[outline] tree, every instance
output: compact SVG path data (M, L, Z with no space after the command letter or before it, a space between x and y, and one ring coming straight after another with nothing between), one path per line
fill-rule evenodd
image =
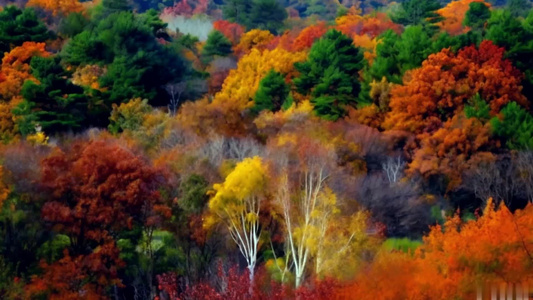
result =
M280 110L289 96L290 87L286 83L283 75L273 70L272 70L267 73L265 77L260 81L259 86L254 98L255 106L252 108L255 112L259 112L263 110L274 111Z
M250 27L267 30L276 35L283 26L283 22L287 17L287 13L284 7L276 0L253 0L253 2L249 17Z
M490 121L494 134L504 140L506 145L509 149L524 150L529 150L533 149L533 116L527 111L521 107L515 102L510 102L501 111L502 118L495 117Z
M311 100L315 107L316 114L327 119L335 120L341 117L345 114L345 107L356 104L360 88L358 73L363 67L363 56L362 51L352 45L352 40L338 31L334 30L330 30L319 40L313 44L309 53L307 61L295 64L295 68L300 72L300 76L294 79L294 83L300 93L304 94L311 95Z
M160 193L166 184L165 177L161 171L148 164L144 157L135 154L130 150L110 141L100 140L96 141L77 141L63 151L59 150L54 152L42 162L41 183L47 196L42 208L42 219L53 225L55 230L68 236L70 241L69 246L62 259L49 265L43 265L44 275L35 278L30 287L38 288L37 292L64 294L74 293L78 295L85 290L104 296L107 288L120 284L117 271L123 264L114 240L120 232L139 226L144 229L154 228L163 218L169 217L170 211L164 203Z
M432 128L432 131L441 127L442 123L451 118L463 109L468 100L478 93L489 104L491 117L495 115L510 101L515 101L526 106L525 97L520 93L521 89L522 75L519 70L513 67L510 61L504 58L504 49L496 46L489 41L483 41L478 48L474 46L465 47L455 54L449 49L444 49L440 52L429 56L420 69L414 70L409 78L405 78L404 85L393 88L390 104L391 111L387 115L383 125L387 129L395 129L406 130L416 133Z
M435 12L442 7L437 0L408 0L401 3L401 7L398 12L397 12L390 17L396 23L401 24L405 26L410 25L430 25L439 22L442 18Z
M30 7L35 6L43 9L43 10L51 12L53 16L61 16L65 17L71 13L78 13L82 12L84 8L80 2L76 0L31 0L26 4Z
M33 41L34 42L44 42L54 36L37 17L33 9L29 8L22 10L13 5L9 5L0 12L0 53L8 51L13 47L22 45L25 42Z
M253 282L255 267L257 262L260 245L260 238L262 230L260 219L260 213L265 204L263 192L266 182L266 171L261 158L257 157L247 158L237 164L235 168L226 178L224 184L217 184L213 186L215 193L209 204L209 209L215 217L224 223L228 229L232 239L237 245L241 253L246 260L251 282Z
M509 0L508 2L507 0L507 5L506 9L510 12L513 17L526 17L529 11L530 11L533 6L530 0Z
M73 84L65 78L68 74L59 63L59 57L49 58L34 56L30 63L32 75L39 81L37 83L31 80L26 80L22 88L22 94L24 101L17 106L13 111L14 115L17 116L17 122L20 131L24 136L34 132L36 126L41 126L45 132L52 134L61 131L71 130L82 127L85 118L88 105L87 97L83 93L83 89Z
M228 21L238 23L246 27L250 26L250 21L249 16L251 12L253 6L253 2L248 0L226 0L224 4L223 8L222 8L224 19Z
M213 23L213 28L218 31L219 31L234 45L238 44L239 41L241 37L244 33L246 29L242 26L236 23L229 22L225 20L218 20Z
M232 45L230 41L218 30L213 30L209 35L205 45L202 50L202 55L211 60L215 56L223 56L221 57L227 56L232 53Z
M467 28L462 25L466 25L465 20L467 13L471 8L471 4L478 3L488 7L482 8L478 5L474 5L474 11L471 12L471 17L474 18L473 22L477 22L477 26L483 27L484 22L478 18L484 18L486 21L490 16L490 12L488 8L490 4L486 3L481 0L463 0L459 1L454 1L449 3L444 7L436 11L444 18L439 24L439 26L451 35L456 35L467 32ZM473 15L475 14L482 14L480 15Z
M489 7L486 3L482 2L473 2L469 4L469 8L465 15L464 19L463 24L470 27L474 30L479 31L484 28L487 21L491 15Z

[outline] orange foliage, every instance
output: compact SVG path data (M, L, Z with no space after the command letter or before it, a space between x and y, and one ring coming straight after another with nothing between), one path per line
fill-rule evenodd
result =
M77 0L29 0L27 5L31 7L32 6L41 8L44 10L51 12L54 17L59 15L66 16L71 13L76 12L82 12L84 9L83 5Z
M307 27L301 31L296 39L294 40L292 48L296 51L302 51L310 48L315 41L326 33L327 27L325 22L319 22L319 23Z
M437 13L441 15L445 19L438 23L439 27L444 30L450 34L454 35L458 35L466 32L469 30L468 27L463 26L463 22L466 13L469 9L470 3L477 2L483 2L488 7L490 7L490 4L485 2L482 0L460 0L456 1L453 1L449 3L444 7L438 10Z
M374 261L367 270L359 275L355 284L340 293L348 294L355 299L474 299L478 287L497 286L502 283L515 284L533 284L533 258L530 253L533 249L533 205L529 205L523 210L519 210L512 214L504 205L496 210L490 200L481 217L473 221L463 222L457 215L446 222L443 229L440 225L435 226L424 239L424 243L415 253L383 252Z
M234 45L238 44L242 35L244 34L245 30L245 29L242 25L224 20L218 20L213 23L214 29L219 31L231 41L232 45Z
M452 188L458 186L461 182L461 177L464 171L475 166L481 162L494 159L492 153L488 151L496 146L490 139L491 131L489 123L484 125L476 118L467 118L461 113L446 122L443 127L431 134L427 133L419 135L421 141L421 145L420 149L415 150L411 164L409 166L408 172L415 172L424 176L428 176L438 174L443 174L447 176L449 180L448 188Z
M444 49L440 52L429 56L427 60L423 62L422 67L413 71L409 76L404 76L404 85L393 87L390 105L391 110L387 115L383 125L385 129L407 130L416 133L424 131L434 131L441 127L443 122L450 118L463 109L465 103L477 93L489 103L492 115L497 114L504 105L512 101L527 107L527 100L521 93L522 88L521 83L523 76L519 70L512 66L511 62L504 58L504 49L496 46L490 41L483 41L477 50L475 46L465 47L456 54L449 49Z
M25 42L21 46L17 47L5 54L2 60L1 71L2 79L0 79L0 95L4 99L8 100L20 94L22 86L25 80L34 78L30 74L30 68L29 64L32 57L35 56L47 57L51 54L45 50L45 43Z
M379 12L374 15L365 15L363 16L355 14L349 14L336 19L336 29L349 36L367 34L370 38L374 39L386 30L391 29L398 33L401 33L401 26L392 22L388 16L384 13Z

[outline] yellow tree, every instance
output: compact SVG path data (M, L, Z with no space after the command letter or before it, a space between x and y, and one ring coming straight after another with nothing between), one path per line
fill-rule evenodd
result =
M252 158L247 158L237 164L235 168L226 178L223 184L215 184L213 187L215 191L214 195L209 202L209 209L212 214L206 221L205 225L209 226L215 221L221 221L226 225L231 237L246 260L251 282L253 282L254 271L257 260L258 251L260 247L260 237L262 230L259 215L264 197L263 191L266 181L266 169L260 157L256 156Z

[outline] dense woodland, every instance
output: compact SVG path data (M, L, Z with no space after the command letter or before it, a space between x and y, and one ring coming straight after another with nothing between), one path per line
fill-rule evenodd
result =
M99 0L80 2L76 0L3 0L0 15L0 194L0 299L232 299L471 299L492 286L533 284L533 114L533 12L530 0L456 0L406 0L397 3L384 0Z

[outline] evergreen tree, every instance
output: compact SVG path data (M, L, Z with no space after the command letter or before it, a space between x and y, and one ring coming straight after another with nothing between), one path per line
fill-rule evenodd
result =
M531 9L532 8L532 4L530 0L508 0L507 3L507 9L511 14L514 17L526 17Z
M44 131L50 134L57 132L79 128L83 125L87 108L87 99L81 87L72 84L67 78L68 74L61 66L57 57L53 58L33 57L30 64L32 75L38 80L38 84L31 80L27 80L24 84L22 90L23 102L16 107L13 112L16 117L20 132L24 135L34 132L36 126L41 126Z
M280 5L277 0L254 0L252 8L249 16L251 27L266 30L268 30L276 35L283 26L283 22L287 17L287 13L284 7Z
M202 50L202 55L209 60L211 60L213 56L227 56L232 53L232 44L221 32L217 30L213 30L209 35L207 40Z
M50 39L54 36L37 17L33 9L29 8L22 10L13 5L9 5L0 12L0 53L8 52L13 47L22 45L25 41L43 42Z
M335 120L344 115L344 107L348 105L354 105L357 101L357 97L360 91L359 75L358 73L362 68L364 64L364 60L362 52L354 46L352 40L340 32L335 30L330 30L312 46L307 61L295 64L296 69L300 72L300 76L293 81L299 92L303 94L310 94L312 103L314 104L316 113L322 117L328 119Z
M403 2L402 1L400 10L395 14L392 15L391 18L395 23L401 24L405 26L410 25L420 25L433 24L438 22L442 20L442 18L436 11L442 7L438 0L407 0Z
M511 102L503 108L501 112L503 117L501 119L497 117L493 118L490 123L494 134L504 140L506 145L509 149L524 150L529 150L533 149L533 116L515 102Z
M479 31L483 29L485 24L490 17L491 16L489 8L482 2L473 2L469 4L469 9L465 15L464 19L463 24L470 27L474 30Z
M254 100L255 104L252 110L257 113L263 110L273 111L277 111L281 109L284 105L289 95L290 89L285 80L284 76L277 72L272 69L267 74L260 82L259 87L255 95Z
M253 4L251 0L226 0L222 10L224 19L233 22L238 23L246 27L251 26L249 16L252 10Z

